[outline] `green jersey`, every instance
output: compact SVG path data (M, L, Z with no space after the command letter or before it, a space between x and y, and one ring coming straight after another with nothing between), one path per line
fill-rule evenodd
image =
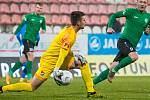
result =
M137 44L139 41L143 33L143 32L148 25L150 25L150 14L146 12L141 12L136 8L128 8L122 11L120 11L116 13L111 16L108 23L108 27L112 27L114 22L116 18L122 17L126 17L126 21L124 30L120 37L120 38L124 39L128 39L132 44L135 48L137 45Z
M46 30L45 19L45 17L41 15L37 15L36 13L28 13L30 14L26 14L23 19L21 23L18 27L14 34L17 34L21 29L24 24L26 24L26 31L24 35L23 34L23 39L26 39L31 41L35 44L37 40L37 36L40 29L41 28L44 30Z

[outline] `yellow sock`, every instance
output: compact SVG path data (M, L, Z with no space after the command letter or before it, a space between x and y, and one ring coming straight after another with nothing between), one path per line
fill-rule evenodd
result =
M2 87L3 92L8 91L32 91L32 88L31 83L15 83L17 84L13 84L7 85Z
M94 92L95 90L93 86L95 85L93 85L92 74L90 68L88 64L85 64L80 68L81 70L82 77L85 83L87 90L87 92Z

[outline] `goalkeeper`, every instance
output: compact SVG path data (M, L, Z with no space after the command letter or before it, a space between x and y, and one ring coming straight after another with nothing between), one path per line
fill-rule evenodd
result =
M85 83L85 84L87 91L87 97L93 97L98 96L93 86L92 75L89 66L84 57L80 56L77 56L77 60L75 60L72 52L71 49L76 40L77 33L79 30L84 28L86 22L85 19L85 15L83 12L77 11L75 11L71 13L71 19L70 17L71 23L71 25L67 26L61 30L59 34L56 36L48 49L41 57L40 62L40 66L39 68L35 74L31 83L19 83L3 86L2 85L1 90L2 92L9 91L33 91L37 89L40 85L44 83L51 74L53 72L54 77L56 77L60 75L60 73L59 69L71 69L74 67L78 66L78 68L81 64L80 70L81 68L82 77Z

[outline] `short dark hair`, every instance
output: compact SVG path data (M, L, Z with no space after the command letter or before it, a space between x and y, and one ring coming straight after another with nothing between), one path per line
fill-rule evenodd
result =
M42 6L42 3L38 2L36 3L36 7L37 5Z
M139 0L137 0L137 1L138 1ZM147 1L148 3L148 0Z
M73 11L71 14L71 24L75 26L77 23L81 18L81 17L85 15L83 12L79 11Z

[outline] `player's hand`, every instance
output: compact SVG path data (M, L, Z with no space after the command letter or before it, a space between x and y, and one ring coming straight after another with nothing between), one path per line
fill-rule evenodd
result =
M148 27L146 27L144 31L145 35L148 35L150 32L150 28Z
M13 41L15 36L13 34L9 39L9 41Z
M57 68L55 68L53 74L54 77L58 77L63 75L63 72Z
M60 86L63 82L62 83L61 77L63 74L63 72L57 68L55 68L53 74L54 79L56 83L56 84Z
M46 31L41 29L40 32L40 34L44 34L45 32Z
M113 28L108 28L107 31L108 34L111 34L115 32Z
M79 54L76 54L74 57L76 62L78 62L78 65L83 65L87 63L87 62L86 58Z

